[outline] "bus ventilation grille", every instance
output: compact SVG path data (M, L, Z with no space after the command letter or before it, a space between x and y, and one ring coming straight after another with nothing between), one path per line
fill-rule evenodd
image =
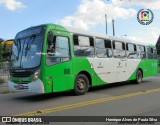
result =
M29 76L33 73L29 72L12 72L9 74L13 77L31 77Z

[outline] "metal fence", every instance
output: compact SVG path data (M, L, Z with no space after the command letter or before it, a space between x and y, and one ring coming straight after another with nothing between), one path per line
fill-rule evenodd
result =
M0 84L5 83L8 81L9 69L9 62L1 62L0 69Z

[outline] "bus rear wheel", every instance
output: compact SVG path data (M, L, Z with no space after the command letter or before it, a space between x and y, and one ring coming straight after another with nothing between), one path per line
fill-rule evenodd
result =
M142 76L143 78L142 71L141 70L137 70L135 83L138 84L142 82Z
M76 78L75 80L74 91L76 94L77 95L82 95L86 94L89 88L89 81L86 75L82 74L79 74Z

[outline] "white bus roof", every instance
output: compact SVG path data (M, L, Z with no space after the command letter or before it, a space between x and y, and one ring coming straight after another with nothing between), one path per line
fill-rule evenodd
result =
M70 32L77 34L85 35L90 36L101 38L113 40L124 42L136 44L143 45L147 46L149 44L142 42L136 41L124 38L114 37L116 36L111 36L104 34L95 33L84 30L74 28L68 27L65 28Z

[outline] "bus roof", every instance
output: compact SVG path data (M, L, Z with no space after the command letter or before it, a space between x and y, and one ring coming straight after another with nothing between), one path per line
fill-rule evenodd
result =
M143 42L136 41L124 38L116 37L117 36L112 36L104 34L101 34L89 32L85 30L76 29L74 28L66 27L66 29L70 32L77 34L79 34L91 36L100 38L109 39L117 41L125 42L130 43L142 45L148 46L148 44Z
M124 42L131 43L135 44L148 46L148 45L147 43L138 41L125 38L124 38L113 36L108 35L104 34L95 33L84 30L74 28L68 27L66 27L61 25L49 23L47 24L43 24L38 26L51 26L58 30L67 31L72 33L84 35L96 37L101 38L114 40ZM31 27L35 27L37 26L33 26ZM156 47L153 45L152 45L152 46Z

